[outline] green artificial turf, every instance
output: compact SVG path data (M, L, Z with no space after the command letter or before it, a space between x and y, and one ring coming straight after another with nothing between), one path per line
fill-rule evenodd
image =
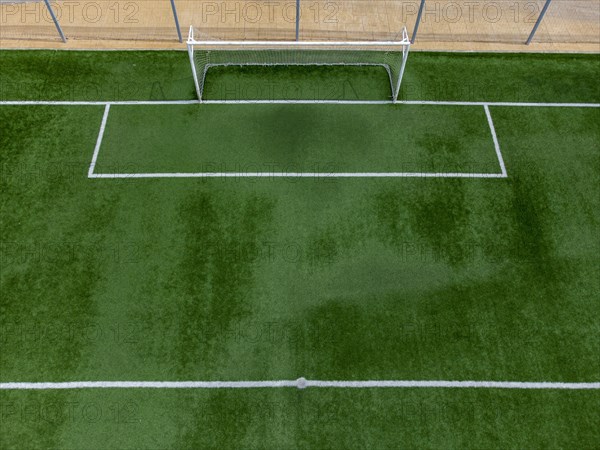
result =
M138 51L0 51L0 100L172 100L195 99L195 92L187 52L163 51L146 52ZM399 98L407 100L502 101L541 102L600 102L600 87L596 81L600 76L600 57L596 55L441 53L411 52ZM273 98L342 99L387 99L391 96L388 74L380 67L305 67L299 68L271 67L213 67L207 73L206 98L242 99Z
M65 51L45 50L24 51L2 50L0 54L0 100L62 100L66 101L131 100L154 100L194 98L195 92L191 74L189 59L186 52L128 51Z
M129 106L113 105L110 111L94 173L251 172L283 173L396 172L426 172L499 173L500 169L490 130L483 107L416 105L399 108L383 105L299 105L177 105Z
M507 179L334 179L328 178L292 179L87 179L87 174L105 106L90 106L0 106L0 381L159 380L393 379L598 382L600 378L599 241L600 207L600 110L592 109L490 107L508 174ZM465 389L281 389L245 390L127 390L0 391L0 448L474 448L598 448L600 391ZM482 107L291 105L112 106L96 170L198 171L210 161L304 165L306 161L330 161L336 170L362 170L381 170L409 160L417 169L441 158L443 169L467 157L482 165L497 164ZM165 98L194 98L185 52L10 52L0 52L2 99L150 99L154 80L160 79ZM413 54L405 80L425 86L417 99L598 102L598 56ZM56 87L75 83L102 86L100 97L82 92L46 97L41 85L66 74ZM458 80L466 76L480 90L472 96L434 93L438 79ZM140 89L124 96L104 89L128 79ZM509 91L483 89L493 75ZM544 78L541 83L514 82L517 71L521 80ZM22 81L29 96L14 86ZM462 73L454 64L463 59Z

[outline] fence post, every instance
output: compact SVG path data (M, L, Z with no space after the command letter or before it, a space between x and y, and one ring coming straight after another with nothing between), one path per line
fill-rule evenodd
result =
M49 2L49 0L44 0L46 6L49 12L57 30L64 44L65 42L66 44L66 38L59 23L53 10Z
M535 24L533 29L530 34L527 40L526 45L529 45L533 39L540 24L544 17L551 2L551 0L546 0L546 3L545 3Z
M299 35L300 15L300 0L296 0L296 21L295 40L298 41L299 41Z
M421 19L425 4L425 0L421 0L417 18L416 20L415 27L412 34L411 40L411 44L414 43L416 38L418 29L421 21Z
M177 31L179 42L182 43L182 36L176 8L174 0L170 0L171 5Z

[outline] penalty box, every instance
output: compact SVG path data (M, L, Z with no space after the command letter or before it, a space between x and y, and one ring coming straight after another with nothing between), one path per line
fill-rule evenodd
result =
M222 177L420 177L445 178L506 178L507 174L488 105L386 105L363 102L352 104L255 103L223 104L217 102L209 104L190 103L139 105L106 104L104 113L88 174L89 178L177 178Z

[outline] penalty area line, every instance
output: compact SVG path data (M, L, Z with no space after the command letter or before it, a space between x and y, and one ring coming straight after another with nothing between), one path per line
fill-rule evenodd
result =
M89 174L87 178L114 179L167 178L217 178L221 177L226 178L487 178L506 178L506 174L502 173L449 173L385 172L361 172L333 173L273 172L199 172L197 173L128 173L106 174Z
M110 104L106 104L104 111L103 117L101 123L100 128L91 162L89 167L88 174L88 178L94 177L94 171L97 159L102 141L105 130L109 112L110 110Z
M490 389L512 389L535 390L543 389L564 390L600 390L600 382L525 382L503 381L435 381L395 380L369 380L365 381L309 380L302 378L294 380L250 381L88 381L66 382L8 382L0 383L0 390L48 390L71 389L138 389L142 388L159 389L241 389L264 388L294 388L303 389L311 387L320 388L467 388Z
M485 112L492 137L496 153L503 177L507 177L507 173L504 161L501 152L495 128L488 105L486 104L484 107Z
M96 143L87 176L91 179L134 179L157 178L459 178L482 179L491 179L508 178L495 129L488 105L483 105L492 137L498 162L502 173L427 172L187 172L153 173L94 173L106 126L110 109L112 103L106 103Z

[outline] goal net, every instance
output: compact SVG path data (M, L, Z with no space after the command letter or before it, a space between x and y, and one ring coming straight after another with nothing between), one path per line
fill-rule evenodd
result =
M205 99L205 83L208 71L213 67L224 66L380 66L385 68L389 77L391 102L397 101L411 43L405 27L401 32L397 41L255 41L243 40L233 41L204 39L190 27L187 43L192 72L199 101L210 101ZM347 100L311 100L302 102L320 103L347 102ZM260 102L269 102L268 98Z

